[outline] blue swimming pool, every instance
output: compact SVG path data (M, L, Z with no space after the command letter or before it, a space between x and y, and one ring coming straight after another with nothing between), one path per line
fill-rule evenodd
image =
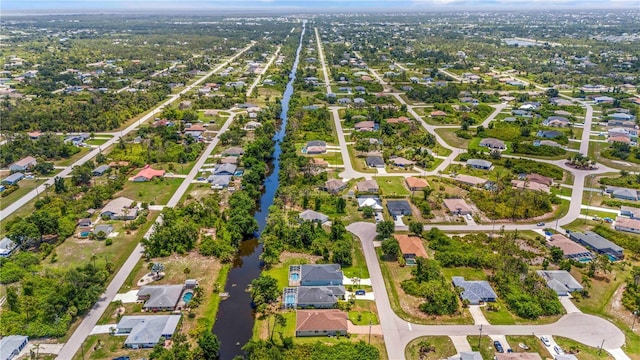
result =
M84 232L81 232L80 235L82 237L87 237L92 233L88 231Z
M299 274L295 273L294 273L290 275L290 280L296 281L299 280Z
M296 296L292 294L290 295L286 295L285 298L285 302L284 300L285 305L290 305L295 304L295 300Z
M183 294L183 302L184 300L185 304L188 304L191 299L192 299L193 295L194 294L190 292Z
M242 176L244 171L240 170L238 172L237 170L234 174L234 176L238 177Z

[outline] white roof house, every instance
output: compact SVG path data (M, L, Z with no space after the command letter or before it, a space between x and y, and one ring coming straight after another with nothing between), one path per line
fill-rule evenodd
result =
M125 347L137 349L138 348L153 348L160 340L160 338L170 339L173 335L182 315L143 315L141 316L123 316L117 325L116 334L129 334L124 343Z

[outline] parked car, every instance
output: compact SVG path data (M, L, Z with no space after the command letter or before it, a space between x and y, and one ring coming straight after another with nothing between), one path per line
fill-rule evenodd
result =
M495 348L498 353L504 353L504 350L500 342L498 341L494 341L494 343L493 343Z
M551 343L548 338L544 337L546 336L541 336L540 339L543 343L547 347L551 345Z
M113 360L130 360L130 357L128 356L121 356L119 357L111 359Z
M543 222L539 222L538 221L537 226L545 226L545 223Z
M560 355L564 354L564 351L558 346L554 346L554 350L556 353L556 354Z
M613 219L609 218L610 217L605 217L603 220L607 223L613 223Z
M597 216L595 216L591 219L595 221L600 221L601 219Z
M365 295L366 293L366 291L361 289L360 290L356 290L355 293L355 295Z

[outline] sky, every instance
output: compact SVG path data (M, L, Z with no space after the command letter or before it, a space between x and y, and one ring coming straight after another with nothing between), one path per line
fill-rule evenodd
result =
M583 9L603 8L608 9L640 9L640 0L372 0L251 0L95 0L0 0L0 11L23 12L54 10L81 11L86 10L90 11L101 10L124 11L133 9L148 10L182 10L186 11L195 10L256 10L314 12L327 11L335 12L344 11L409 10L413 11L474 10L528 10L558 8Z

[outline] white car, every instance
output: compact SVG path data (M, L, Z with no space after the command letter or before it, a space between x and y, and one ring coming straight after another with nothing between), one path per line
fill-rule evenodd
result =
M551 343L548 338L544 337L546 336L541 336L540 339L543 343L544 345L548 347L551 346Z
M558 346L554 346L554 350L556 353L556 354L560 355L564 354L564 351Z

